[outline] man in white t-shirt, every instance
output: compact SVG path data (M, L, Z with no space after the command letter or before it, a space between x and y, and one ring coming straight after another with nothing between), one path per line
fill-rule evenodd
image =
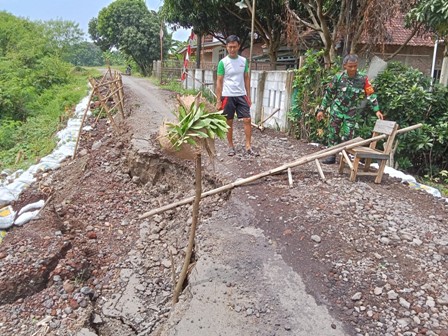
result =
M230 127L227 134L227 138L229 146L228 156L232 156L236 154L233 142L233 122L235 111L239 119L243 119L245 136L245 146L246 154L257 156L251 146L251 123L250 108L251 104L250 93L250 86L249 65L247 59L237 54L240 47L240 39L235 35L230 35L226 40L226 47L228 55L219 61L217 71L217 79L216 92L217 98L216 109L222 110L227 119L227 123Z

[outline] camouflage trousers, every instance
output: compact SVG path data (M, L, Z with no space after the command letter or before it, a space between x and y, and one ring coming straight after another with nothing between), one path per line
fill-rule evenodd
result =
M331 115L330 123L330 127L328 137L328 145L333 146L348 140L352 139L355 131L358 127L359 118L354 111L349 111L346 113L335 113Z

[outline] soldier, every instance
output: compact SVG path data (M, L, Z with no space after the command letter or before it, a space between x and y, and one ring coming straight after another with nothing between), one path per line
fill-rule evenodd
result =
M344 71L336 74L326 89L322 102L317 111L316 117L318 121L323 120L325 111L329 108L330 123L329 146L333 146L341 142L349 140L353 137L353 133L359 119L366 100L370 105L378 118L383 119L377 99L377 97L366 75L357 71L358 63L358 56L354 54L350 54L344 57L343 63ZM332 164L336 162L336 156L333 155L326 158L322 163L327 164Z

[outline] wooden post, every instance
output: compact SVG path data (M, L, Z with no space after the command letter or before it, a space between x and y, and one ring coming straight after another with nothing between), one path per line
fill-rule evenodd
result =
M287 71L287 77L285 85L285 100L284 111L286 112L284 115L286 120L285 121L285 130L289 130L290 123L287 112L290 110L292 104L293 98L293 84L295 73L296 72L291 71Z
M195 193L193 206L192 213L192 222L190 230L189 240L183 265L179 278L174 290L172 301L173 304L177 303L178 299L183 287L183 284L187 275L188 267L189 267L193 249L195 244L195 234L197 226L199 219L199 207L201 198L202 190L202 174L201 157L200 153L196 155L195 174Z
M317 167L319 175L320 175L321 179L325 182L326 182L326 179L324 174L322 168L318 159L315 159L315 163Z
M89 98L88 103L83 115L82 120L80 125L76 142L74 152L72 156L72 160L73 159L76 157L76 153L78 148L82 130L85 119L90 108L90 106L94 93L94 91L93 88Z
M265 85L267 73L266 71L260 71L259 74L256 93L255 116L254 120L257 125L262 119L262 114L263 102Z

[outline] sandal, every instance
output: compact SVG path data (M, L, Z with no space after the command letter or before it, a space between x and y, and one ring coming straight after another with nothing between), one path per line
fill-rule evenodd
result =
M259 156L259 153L253 151L252 148L250 148L246 150L246 154L250 156Z
M231 147L228 152L228 156L234 156L236 153L235 148Z

